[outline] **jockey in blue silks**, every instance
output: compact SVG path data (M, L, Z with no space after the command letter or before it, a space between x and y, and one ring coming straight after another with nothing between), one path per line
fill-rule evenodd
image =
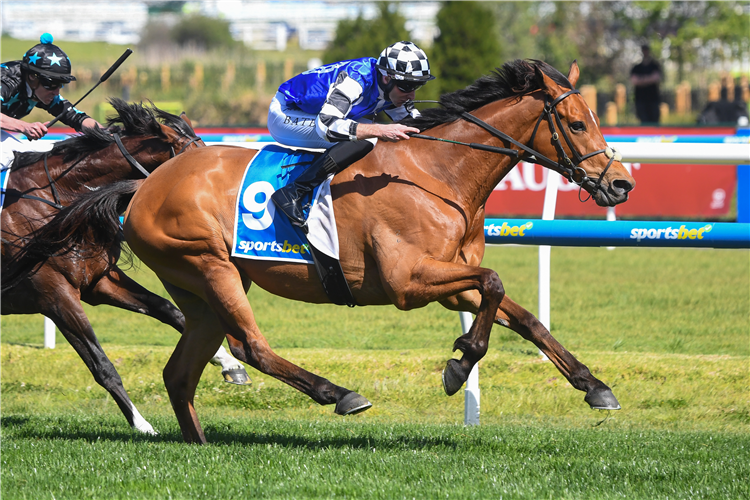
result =
M409 139L409 133L419 133L418 129L396 123L408 116L420 116L413 104L416 90L435 77L430 74L429 62L424 52L412 42L402 41L385 48L378 58L362 58L325 65L302 73L282 84L270 105L267 126L274 140L287 146L326 149L325 153L311 164L293 183L274 192L270 199L296 226L305 227L305 217L299 202L324 180L362 158L372 150L377 139L392 142ZM396 124L373 124L374 116L383 110Z

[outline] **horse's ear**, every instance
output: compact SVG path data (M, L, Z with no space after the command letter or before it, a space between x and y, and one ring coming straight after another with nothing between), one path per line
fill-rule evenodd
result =
M187 116L185 112L184 111L178 116L184 121L191 127L192 130L193 126L190 120Z
M563 93L564 91L559 85L542 71L539 66L534 66L535 75L538 83L541 89L546 91L551 97L555 98Z
M577 64L577 60L574 60L572 64L567 78L573 87L575 88L580 75L580 71Z

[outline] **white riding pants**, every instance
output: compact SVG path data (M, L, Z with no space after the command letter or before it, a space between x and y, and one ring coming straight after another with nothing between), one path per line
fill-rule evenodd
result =
M316 125L317 115L305 112L295 106L289 106L286 101L285 96L278 91L270 104L267 123L269 132L276 142L293 147L328 149L337 144L323 139L318 133ZM373 123L367 119L358 119L359 123ZM378 139L367 139L375 144Z
M52 149L54 143L49 141L29 141L24 138L20 138L4 130L0 130L0 165L4 168L10 167L14 157L14 152L45 151Z

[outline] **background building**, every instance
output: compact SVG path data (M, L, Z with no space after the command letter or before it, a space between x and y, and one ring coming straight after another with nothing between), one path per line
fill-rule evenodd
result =
M51 32L57 41L102 41L118 44L139 43L141 30L151 18L168 22L176 20L178 15L193 12L228 20L234 38L243 41L248 47L259 50L285 50L290 39L296 37L301 48L307 50L323 50L334 37L337 24L341 19L353 18L361 13L366 18L373 18L378 12L373 2L305 1L210 0L198 2L131 1L111 2L84 0L64 1L2 1L2 32L18 39L36 40L44 32ZM417 43L430 45L436 33L435 16L440 7L439 2L414 1L397 5L401 12L408 19L407 28Z

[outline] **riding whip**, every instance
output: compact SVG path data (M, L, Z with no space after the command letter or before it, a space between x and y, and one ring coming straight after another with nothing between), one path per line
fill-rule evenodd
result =
M54 124L68 111L76 106L96 88L100 84L107 80L132 53L133 52L129 47L112 66L102 75L97 83L82 97L74 104L47 124L48 129Z

